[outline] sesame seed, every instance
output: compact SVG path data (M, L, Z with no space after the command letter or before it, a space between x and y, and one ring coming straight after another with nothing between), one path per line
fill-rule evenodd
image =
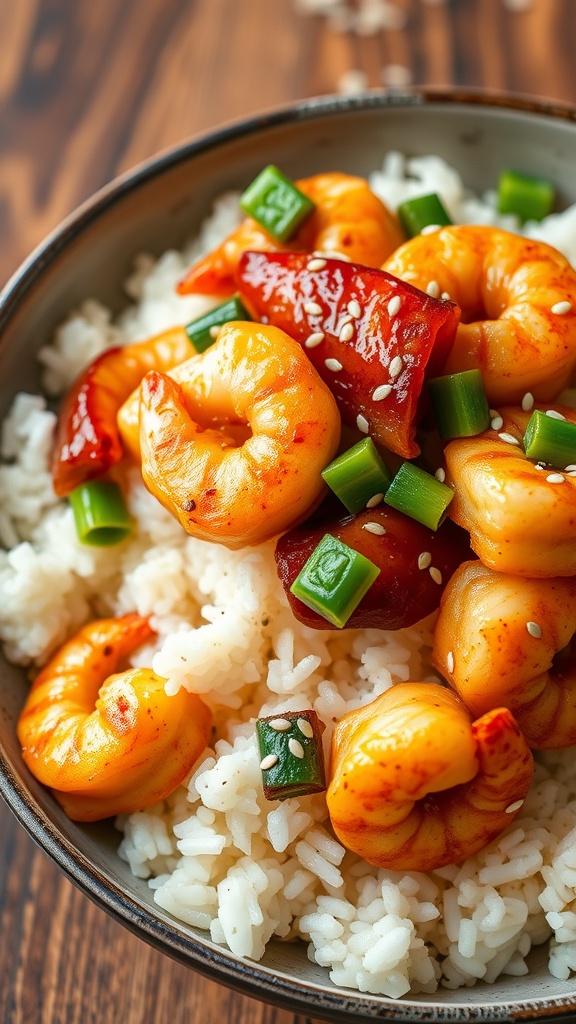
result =
M325 360L325 364L326 368L332 371L336 372L341 371L343 367L340 361L334 358L329 358Z
M519 810L522 806L524 801L521 799L511 804L505 809L505 813L510 814L514 813Z
M545 469L545 464L537 463L536 463L534 468L539 471L541 471Z
M444 483L446 476L445 470L441 467L437 469L435 473L435 477L439 482Z
M260 768L263 772L275 766L278 762L278 756L275 754L270 754L265 756L260 763Z
M526 622L526 628L528 632L532 637L537 638L541 638L542 634L542 630L539 624L531 620Z
M312 316L322 315L322 307L316 302L311 301L304 304L304 311L308 314Z
M384 384L377 387L374 391L371 398L375 401L380 401L388 397L392 390L392 385L388 384Z
M358 429L362 432L367 434L369 429L369 424L366 418L360 413L357 417L356 422Z
M354 299L348 303L347 308L349 313L353 318L357 319L362 315L362 311L358 300Z
M571 471L566 474L570 477L576 477L576 471Z
M396 295L389 300L387 307L388 312L391 317L395 316L399 311L402 304L402 300L400 296Z
M444 291L443 293L442 291L440 298L445 301L450 301L451 299L450 293L446 291Z
M441 585L442 583L442 575L441 571L437 568L432 565L429 569L429 573L432 579L436 584Z
M492 429L499 431L503 425L503 418L499 415L495 415L491 421L491 425Z
M370 522L363 524L362 529L372 534L379 536L386 534L386 530L381 524L374 522Z
M418 568L421 570L427 569L431 564L432 557L430 552L424 550L418 557Z
M446 661L447 668L449 673L453 673L455 665L454 656L453 652L449 651L447 654Z
M291 723L289 720L282 718L275 718L277 719L270 720L268 724L275 731L280 732L284 732L291 728Z
M562 483L566 480L563 475L559 473L552 473L546 476L546 481L553 484L558 484Z
M553 409L548 409L550 410L546 410L546 416L553 419L558 420L565 421L565 416L559 412Z
M551 313L558 315L564 315L570 312L572 308L572 304L567 301L561 301L554 304L551 308Z
M305 347L309 349L315 348L323 341L325 336L323 332L318 332L310 334L305 343Z
M323 269L326 265L326 259L319 257L315 257L308 262L307 267L308 271L317 271Z
M533 408L534 404L534 399L533 395L528 391L522 398L521 406L524 411L529 411Z
M565 467L565 471L570 472L576 471L576 464L570 464Z
M428 284L426 288L426 292L429 296L434 298L438 298L440 294L440 287L437 281L431 280Z
M212 325L209 329L209 333L210 335L213 339L217 339L221 329L221 325Z
M389 366L389 372L391 377L395 378L402 372L403 366L403 362L402 357L397 355L392 360Z
M341 261L346 262L351 262L351 257L346 254L336 250L322 250L318 252L318 254L328 259L332 259Z
M366 503L366 508L372 509L381 503L384 497L384 493L378 492L369 499Z
M303 718L299 718L296 723L299 730L305 737L309 738L313 738L313 734L314 735L312 726L309 721Z
M432 224L422 227L420 234L425 235L432 234L440 230L441 226L437 224Z
M304 749L301 743L296 738L291 737L288 742L288 747L291 753L296 757L300 759L303 759L305 755Z
M519 441L515 437L509 433L505 432L498 433L499 438L507 443L515 445L519 445Z
M342 327L339 334L339 341L345 342L350 341L354 334L354 327L350 322L346 322Z

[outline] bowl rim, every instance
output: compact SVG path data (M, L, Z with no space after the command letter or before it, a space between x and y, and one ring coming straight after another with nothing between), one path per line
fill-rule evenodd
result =
M229 950L168 926L118 886L56 828L40 804L15 775L0 740L0 795L32 839L58 866L72 883L97 905L153 947L215 981L244 994L302 1014L324 1017L347 1024L353 1019L373 1018L390 1021L451 1022L531 1020L566 1021L576 1019L576 995L535 997L531 1000L481 1005L428 1002L419 1004L333 987L333 991L316 983L286 979L256 962L235 956ZM416 87L405 90L374 90L355 97L329 96L314 97L233 121L164 150L118 176L78 206L23 261L0 292L0 335L27 293L49 265L82 230L134 189L179 163L261 130L347 112L441 104L485 107L535 115L576 124L576 107L566 103L482 89Z

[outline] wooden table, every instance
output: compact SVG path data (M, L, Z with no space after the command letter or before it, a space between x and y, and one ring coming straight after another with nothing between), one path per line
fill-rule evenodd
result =
M80 201L119 172L186 137L275 104L335 91L346 70L361 70L371 88L387 82L479 86L576 102L576 20L573 0L528 0L526 11L512 10L512 0L390 0L406 14L405 25L370 36L335 31L325 16L300 14L294 0L5 0L0 5L0 284L39 240ZM304 1024L303 1019L231 992L162 956L124 930L82 896L34 846L3 805L0 809L0 1019L5 1024L217 1024Z

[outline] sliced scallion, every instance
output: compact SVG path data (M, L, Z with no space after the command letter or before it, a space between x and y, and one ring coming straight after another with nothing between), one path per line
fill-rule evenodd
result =
M398 208L398 214L407 234L411 237L418 235L424 228L434 225L443 226L450 225L452 222L439 196L435 193L414 198L401 203Z
M218 329L226 323L233 321L250 321L251 318L237 295L191 322L185 328L186 332L195 349L199 353L203 352L213 344L216 338Z
M257 720L256 727L261 760L260 766L262 773L265 799L272 800L313 794L323 791L326 787L322 740L324 725L318 718L314 710L307 710L282 712Z
M72 491L68 497L73 513L78 537L83 544L103 547L118 544L128 536L132 529L132 523L119 487L115 482L98 480L86 483Z
M486 430L490 424L490 410L483 387L481 372L477 368L428 380L428 386L434 412L440 435L444 439L473 436Z
M385 503L407 515L433 530L437 529L446 516L448 507L455 493L446 485L410 462L405 462L397 472L384 498Z
M385 492L390 484L392 476L379 454L371 438L365 438L339 456L325 468L322 474L323 479L351 513L355 513L364 508L369 500L376 494Z
M380 569L364 556L330 534L326 534L315 549L296 578L290 589L294 596L324 617L330 623L338 628L342 628L365 594L380 573Z
M287 241L315 208L315 204L273 165L269 165L262 171L241 196L240 205L243 210L256 221L273 237L283 242Z
M547 179L522 173L511 169L506 169L501 172L498 187L498 212L505 214L511 213L517 215L522 222L529 220L540 221L552 211L555 199L555 192L554 185Z
M576 424L566 420L561 420L548 416L542 410L535 410L532 414L528 423L523 442L525 454L531 459L561 468L576 463Z

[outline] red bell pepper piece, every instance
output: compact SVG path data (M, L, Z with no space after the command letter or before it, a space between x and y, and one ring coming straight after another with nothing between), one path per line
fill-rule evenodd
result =
M406 458L414 458L420 450L414 439L419 400L425 376L439 375L451 348L459 321L460 309L449 301L436 299L385 272L335 259L326 259L321 269L308 269L312 258L306 254L246 252L240 260L236 284L255 319L279 327L305 347L310 359L336 398L343 420L370 434L375 441ZM312 335L324 335L313 348L306 344Z

